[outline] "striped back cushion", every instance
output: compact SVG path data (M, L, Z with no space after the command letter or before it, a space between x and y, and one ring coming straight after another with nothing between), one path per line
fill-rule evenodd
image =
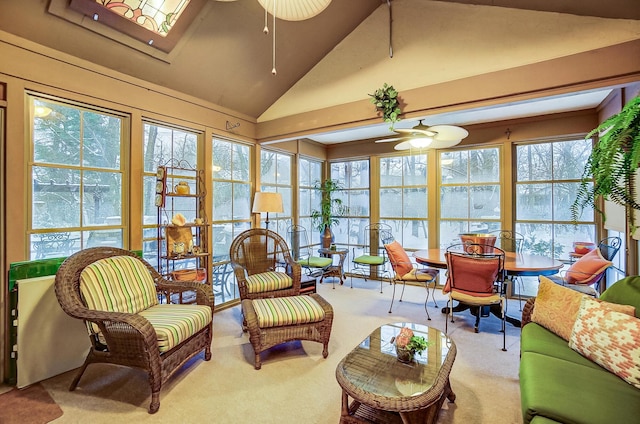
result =
M142 262L133 257L127 256L115 256L96 261L82 271L80 281L80 290L88 308L102 311L137 313L158 303L154 281L146 267Z
M248 293L261 293L267 291L271 291L289 288L293 286L293 280L288 274L281 272L270 271L248 276L246 281Z
M316 300L309 296L302 295L297 296L261 299L257 299L252 301L255 310L258 318L259 327L263 328L323 321L325 316L323 308Z

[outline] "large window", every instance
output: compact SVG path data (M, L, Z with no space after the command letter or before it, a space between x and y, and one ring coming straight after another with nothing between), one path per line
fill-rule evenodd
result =
M31 185L29 202L31 209L29 228L30 246L29 259L67 256L86 247L105 245L120 247L127 245L124 235L123 198L124 164L122 159L123 137L126 123L125 118L113 112L95 109L84 105L67 104L30 95L29 100L32 143L30 162Z
M500 167L500 148L486 148L440 153L441 179L440 202L440 246L444 248L453 243L459 243L459 233L483 233L500 229L501 225L501 217L500 202L501 198L500 187L501 180Z
M428 249L428 223L427 160L427 154L417 154L415 155L381 158L380 163L380 192L379 196L380 210L380 217L383 222L389 224L393 229L394 238L400 242L405 249Z
M233 239L240 233L250 228L251 224L251 174L250 170L251 158L251 150L249 146L244 144L225 140L213 139L213 148L212 172L213 178L213 247L214 263L223 259L228 259L230 245Z
M369 159L338 162L332 163L330 167L330 177L339 182L345 189L336 193L334 197L343 199L343 204L347 206L349 211L348 215L339 219L339 224L332 227L336 243L345 246L365 246L365 228L370 222L370 174Z
M595 242L595 227L593 210L584 210L577 227L572 224L571 219L570 207L575 199L585 165L592 148L592 141L583 139L579 140L525 144L516 146L517 169L515 194L516 210L516 230L524 235L523 251L567 260L574 241L588 241Z
M168 224L171 217L158 217L158 210L155 204L156 184L156 175L157 167L161 165L193 169L197 167L199 133L171 127L170 125L146 122L143 124L144 138L144 151L143 214L142 220L143 228L143 257L152 264L157 265L158 248L157 243L158 232L157 227L158 219L162 220L161 224ZM176 202L185 202L184 213L190 221L194 218L193 201L176 199Z
M276 232L287 240L287 231L292 222L292 157L289 155L263 149L261 152L261 160L260 164L261 174L261 191L266 192L276 192L281 194L283 203L283 213L273 213L269 214L269 229ZM266 213L261 217L266 220Z
M321 193L313 187L315 183L322 180L322 163L321 161L304 158L300 158L298 171L299 181L298 191L299 195L298 199L299 203L299 225L303 226L307 231L310 243L315 244L320 242L318 229L313 225L311 217L311 211L320 209Z

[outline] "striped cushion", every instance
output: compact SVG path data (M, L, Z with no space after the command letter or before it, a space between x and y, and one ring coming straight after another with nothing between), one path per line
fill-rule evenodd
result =
M149 271L142 262L133 257L127 256L116 256L99 260L86 267L82 272L80 280L80 290L88 308L103 311L136 313L158 304L154 282Z
M363 264L368 265L381 265L385 262L385 258L382 256L364 255L356 258L352 261L355 263Z
M149 321L156 331L159 349L161 353L167 352L177 345L186 340L209 324L212 319L212 312L210 306L197 305L159 304L139 313L139 315L145 318Z
M319 305L317 301L311 297L303 295L301 296L296 296L253 300L252 303L257 315L259 327L263 328L323 321L325 316L323 308Z
M246 281L248 293L259 293L267 291L271 291L289 288L293 286L293 281L291 277L285 273L281 272L270 271L262 273L255 274L248 277Z

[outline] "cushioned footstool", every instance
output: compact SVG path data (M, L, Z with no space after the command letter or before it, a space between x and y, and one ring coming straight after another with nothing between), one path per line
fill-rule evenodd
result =
M328 346L333 318L333 307L317 293L307 295L262 299L246 299L242 301L242 311L246 320L249 337L255 353L255 369L261 369L260 353L276 345L293 340L306 340L315 341L323 344L323 358L328 357Z

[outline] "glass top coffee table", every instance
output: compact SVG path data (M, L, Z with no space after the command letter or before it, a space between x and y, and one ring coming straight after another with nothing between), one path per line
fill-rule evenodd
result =
M450 387L449 376L456 354L456 347L453 341L439 330L415 323L390 323L377 328L339 363L336 370L336 378L343 391L342 400L341 423L435 423L445 398L451 402L455 402L455 395ZM428 349L408 363L399 362L396 355L395 346L391 341L400 331L403 326L413 330L414 335L425 337L429 343Z

